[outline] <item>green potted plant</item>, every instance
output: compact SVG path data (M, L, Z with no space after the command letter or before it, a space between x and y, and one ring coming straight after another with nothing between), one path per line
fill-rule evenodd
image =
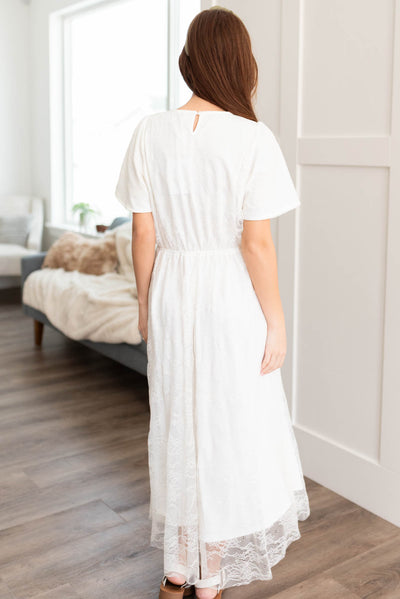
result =
M85 229L88 223L88 218L97 214L97 211L92 208L88 203L81 202L73 205L72 210L73 214L79 213L79 227Z

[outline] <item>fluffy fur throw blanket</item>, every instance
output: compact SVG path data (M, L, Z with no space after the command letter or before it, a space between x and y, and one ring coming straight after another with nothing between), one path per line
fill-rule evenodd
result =
M102 239L88 239L79 234L71 232L66 232L52 245L46 255L42 268L62 268L66 271L78 271L86 274L101 275L107 272L115 271L117 266L117 255L114 235L109 235Z

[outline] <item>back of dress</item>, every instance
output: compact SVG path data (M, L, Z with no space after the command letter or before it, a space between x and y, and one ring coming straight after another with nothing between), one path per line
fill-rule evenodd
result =
M299 202L294 186L278 143L269 128L262 122L257 122L223 111L172 110L144 116L135 129L124 160L115 194L127 209L136 212L153 212L158 246L179 249L196 249L234 246L239 244L243 219L265 219L277 216L297 206ZM193 131L196 114L200 115Z
M267 126L223 111L201 111L194 131L195 111L177 110L143 117L135 130L123 163L115 195L132 212L153 212L157 246L148 295L148 332L147 345L150 418L148 441L150 488L151 545L164 550L164 573L179 572L192 584L198 583L200 575L204 586L215 584L230 586L271 578L271 567L284 556L288 544L300 536L297 521L309 515L309 504L279 368L262 377L260 370L267 334L267 324L241 253L240 242L243 219L268 219L296 207L300 203L277 141Z

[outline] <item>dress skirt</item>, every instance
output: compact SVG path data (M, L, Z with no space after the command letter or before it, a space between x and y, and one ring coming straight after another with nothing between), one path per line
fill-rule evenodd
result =
M164 573L180 573L192 584L224 588L272 578L271 567L284 557L289 544L300 537L298 521L308 518L310 510L298 451L279 368L266 375L259 374L267 333L267 324L247 270L240 248L236 246L211 249L187 250L158 246L149 291L149 310L147 347L150 412L148 451L150 490L151 546L164 550Z

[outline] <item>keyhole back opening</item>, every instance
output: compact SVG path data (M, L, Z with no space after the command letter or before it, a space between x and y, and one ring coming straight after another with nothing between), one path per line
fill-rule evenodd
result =
M198 124L199 118L199 113L197 113L196 112L195 117L193 124L193 132L195 131Z

